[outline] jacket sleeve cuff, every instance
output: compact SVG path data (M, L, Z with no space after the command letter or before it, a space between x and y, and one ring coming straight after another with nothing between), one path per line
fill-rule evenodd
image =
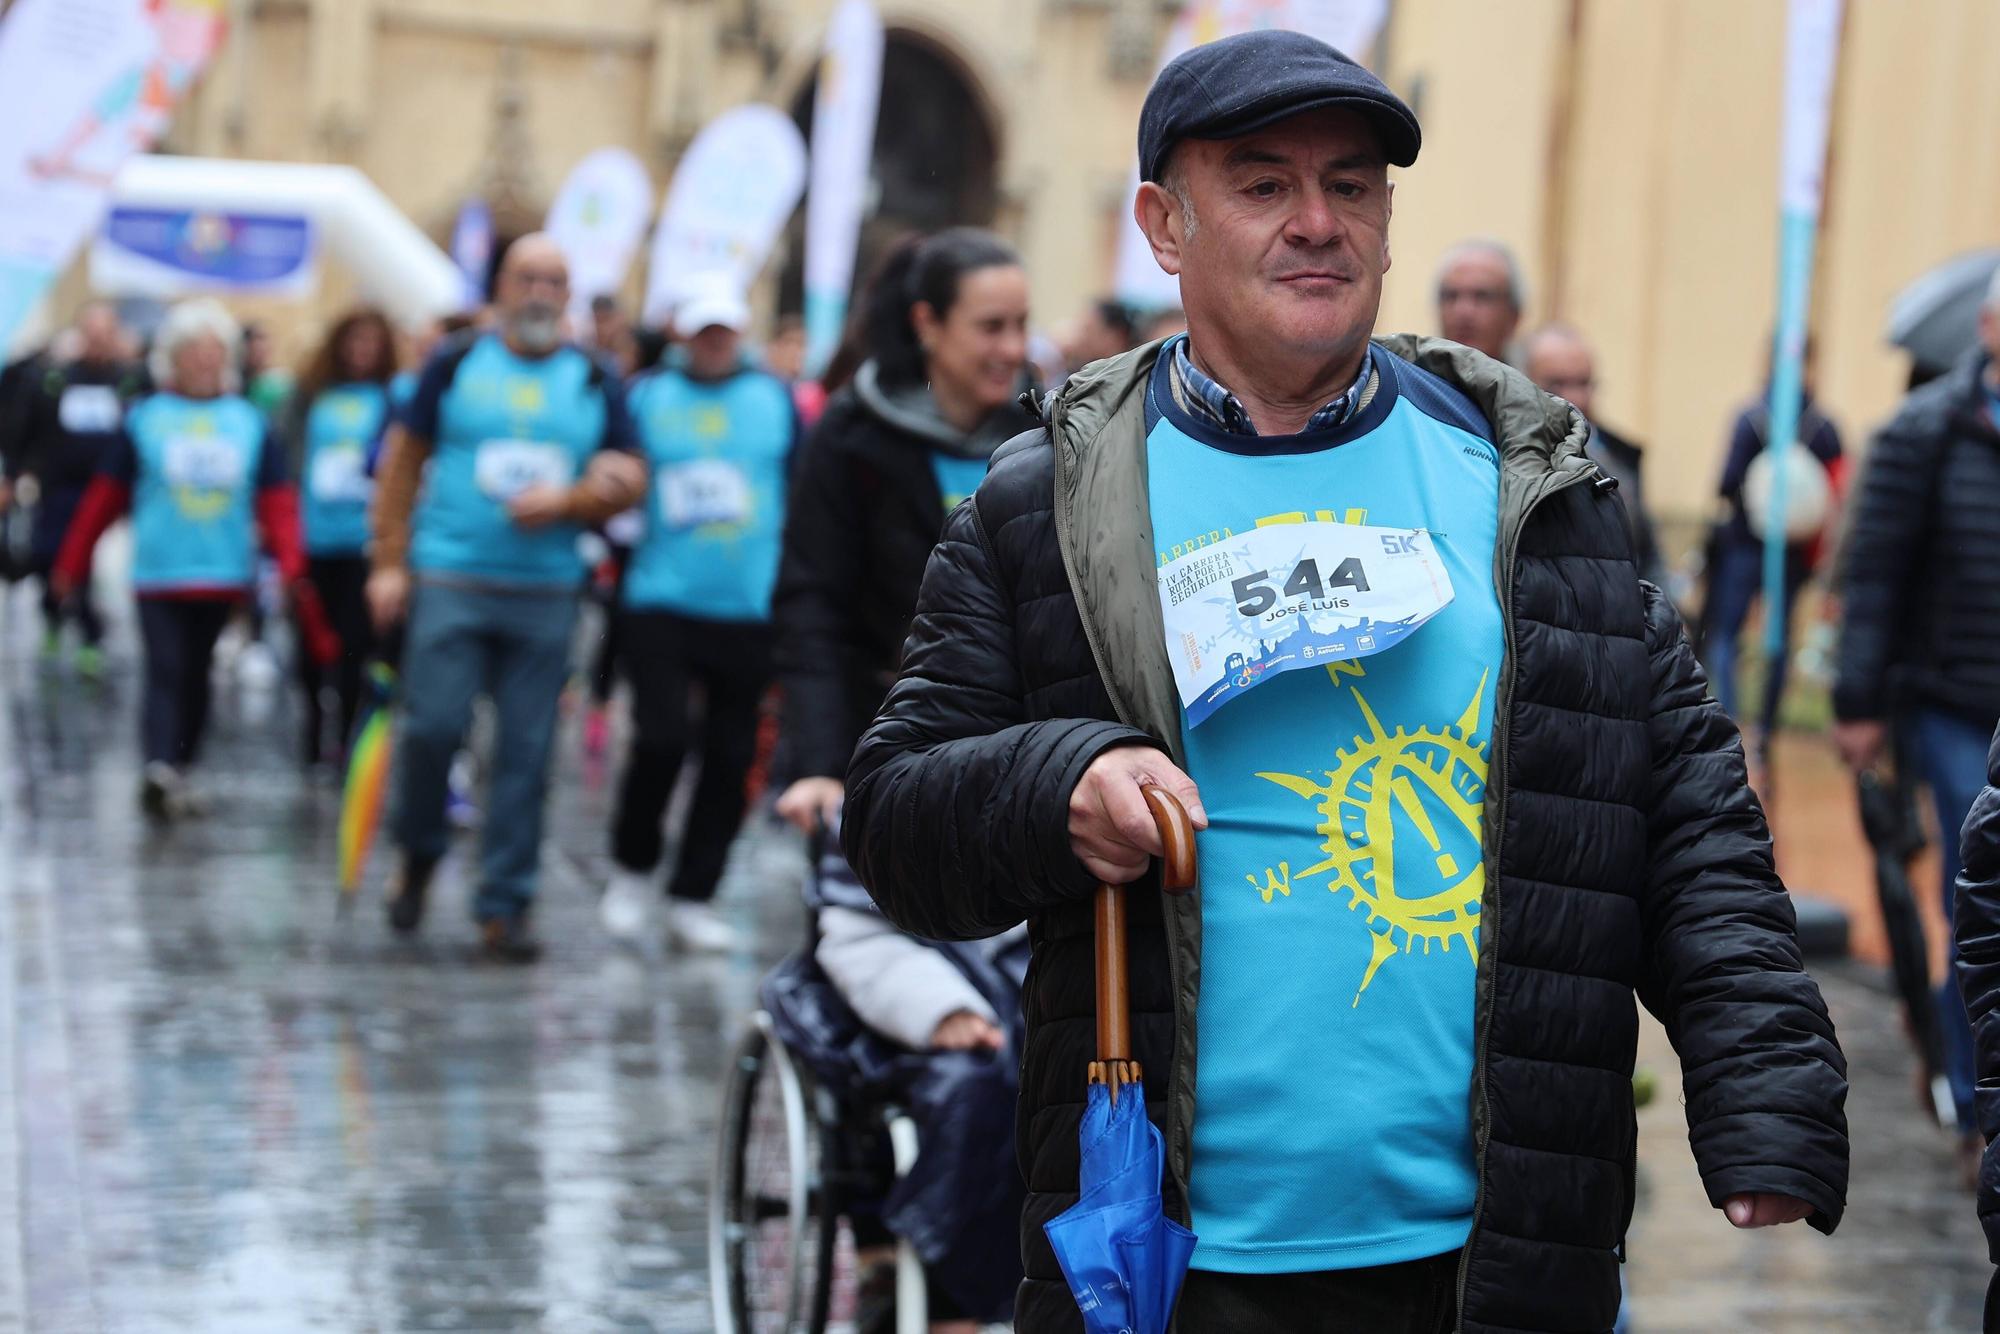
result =
M1821 1233L1831 1234L1839 1224L1844 1211L1844 1199L1816 1177L1804 1171L1779 1165L1745 1165L1720 1169L1704 1175L1704 1185L1711 1203L1719 1210L1730 1197L1747 1194L1779 1194L1803 1201L1814 1208L1807 1222Z

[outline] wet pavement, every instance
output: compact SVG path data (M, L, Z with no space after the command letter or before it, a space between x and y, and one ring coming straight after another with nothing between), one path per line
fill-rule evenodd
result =
M284 693L224 688L202 780L216 802L212 817L157 832L135 812L134 673L127 644L102 689L41 668L32 655L25 599L0 612L0 1331L697 1331L708 1328L704 1216L720 1071L764 967L798 940L799 845L765 825L741 843L721 903L760 946L724 960L612 951L596 932L593 888L602 875L607 781L566 738L539 917L550 955L531 970L474 962L462 883L448 870L420 942L391 940L380 919L378 873L351 916L336 913L333 780L299 771ZM1974 1329L1986 1271L1978 1228L1942 1136L1919 1119L1895 1009L1870 965L1848 962L1819 969L1856 1074L1851 1108L1857 1162L1848 1220L1832 1240L1800 1228L1736 1235L1706 1203L1689 1160L1669 1047L1649 1024L1645 1062L1663 1078L1659 1098L1641 1113L1641 1199L1628 1268L1636 1330L1918 1331Z

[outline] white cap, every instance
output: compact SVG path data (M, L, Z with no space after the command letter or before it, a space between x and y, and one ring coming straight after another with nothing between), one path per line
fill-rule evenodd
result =
M739 334L746 332L751 320L751 311L744 297L731 286L720 283L707 283L691 292L676 305L673 318L674 333L682 338L691 338L706 328L719 325Z

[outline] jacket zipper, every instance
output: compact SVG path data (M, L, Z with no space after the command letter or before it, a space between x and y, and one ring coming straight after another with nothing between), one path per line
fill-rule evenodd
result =
M1066 495L1068 469L1062 464L1061 421L1063 402L1058 395L1049 406L1051 446L1056 450L1057 490L1054 508L1058 544L1071 594L1079 610L1079 621L1094 662L1118 721L1140 731L1116 685L1086 603L1073 560L1073 530L1070 507ZM1174 1042L1167 1072L1167 1123L1165 1130L1169 1174L1178 1190L1176 1220L1186 1227L1191 1223L1185 1167L1181 1144L1178 1088L1180 1024L1176 1021ZM1171 1001L1178 1011L1181 993L1180 934L1177 912L1172 903L1164 903L1162 918L1167 941L1167 956Z
M1508 790L1506 764L1510 741L1513 697L1518 668L1514 600L1520 539L1537 509L1549 498L1590 477L1598 469L1588 463L1570 475L1556 480L1528 503L1505 540L1502 582L1499 591L1503 615L1503 669L1495 701L1495 722L1489 770L1489 785L1497 781L1491 808L1492 840L1486 867L1487 900L1482 909L1482 932L1486 935L1478 981L1474 1078L1475 1104L1475 1201L1471 1228L1458 1267L1454 1329L1462 1331L1470 1261L1484 1213L1487 1188L1487 1156L1490 1137L1490 1101L1487 1089L1487 1064L1498 957L1499 914L1498 909L1499 876Z

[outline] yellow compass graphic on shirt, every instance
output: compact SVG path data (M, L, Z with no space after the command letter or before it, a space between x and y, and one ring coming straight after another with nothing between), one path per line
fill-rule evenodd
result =
M1459 720L1443 728L1385 729L1359 688L1350 687L1369 732L1338 753L1323 782L1292 774L1262 773L1256 775L1317 804L1323 860L1294 874L1284 862L1262 882L1246 877L1267 904L1276 892L1290 897L1292 883L1327 874L1327 890L1348 899L1350 911L1364 913L1372 954L1354 1000L1355 1007L1383 965L1397 953L1431 955L1434 942L1448 955L1457 940L1476 962L1484 867L1476 851L1464 863L1446 847L1439 828L1463 830L1472 849L1480 848L1481 816L1488 770L1488 742L1476 736L1487 679L1484 675ZM1422 839L1422 847L1397 846L1396 819L1398 811Z

